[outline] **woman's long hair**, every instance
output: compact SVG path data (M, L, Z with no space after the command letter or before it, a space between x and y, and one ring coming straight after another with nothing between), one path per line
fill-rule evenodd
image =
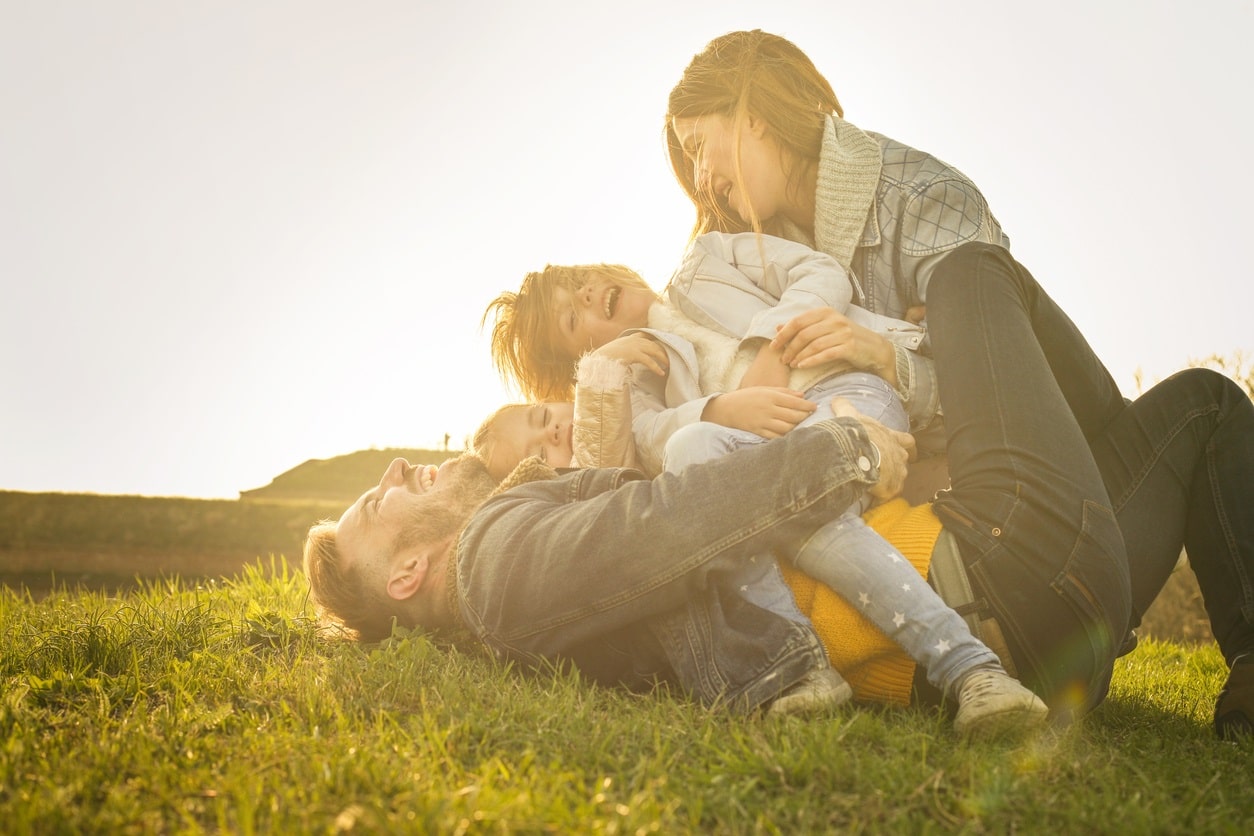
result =
M784 154L790 190L800 189L806 171L818 163L826 115L844 113L832 88L805 53L785 38L758 30L730 32L715 39L693 58L669 96L664 136L674 174L698 210L692 237L710 231L738 232L751 230L762 233L761 223L746 195L741 195L751 217L746 221L740 218L695 180L692 161L686 156L673 126L674 117L693 118L716 113L742 126L748 116L763 120ZM736 168L740 172L739 135L736 139Z

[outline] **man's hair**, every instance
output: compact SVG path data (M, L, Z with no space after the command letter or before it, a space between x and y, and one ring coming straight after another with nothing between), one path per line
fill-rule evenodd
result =
M571 401L573 396L577 358L567 357L559 346L555 332L556 315L555 292L560 287L573 294L599 276L607 276L619 284L654 292L639 274L624 265L593 264L589 265L548 265L542 270L526 274L518 292L505 291L490 302L482 317L481 326L494 319L491 334L491 352L494 364L505 383L517 386L524 398L535 401Z
M345 565L336 540L336 522L323 519L310 528L304 546L303 560L304 572L309 580L312 597L323 621L341 628L352 637L364 642L379 641L390 636L396 609L390 599L372 590L368 579L358 565Z
M716 38L692 59L669 96L664 130L668 153L675 176L696 207L698 215L692 237L711 231L763 231L752 205L748 206L751 218L745 222L695 181L692 163L687 158L673 126L673 119L720 115L735 121L751 115L765 122L770 134L797 164L788 169L791 188L798 188L805 168L818 162L827 114L844 115L833 88L805 53L787 39L758 30L731 32ZM736 165L739 169L739 143L737 139Z

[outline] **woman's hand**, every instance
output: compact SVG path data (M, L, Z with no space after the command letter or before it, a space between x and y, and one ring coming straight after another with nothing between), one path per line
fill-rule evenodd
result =
M849 320L846 316L829 307L810 309L780 327L770 346L782 351L781 361L795 368L805 368L829 361L842 361L857 369L872 372L882 377L892 385L896 385L895 353L892 344L882 336Z
M641 364L660 376L667 376L669 360L665 348L647 334L637 332L616 338L592 352L597 356L619 361L625 365Z
M754 433L768 439L783 436L818 408L796 391L779 387L750 387L736 390L713 397L707 403L702 414L702 420Z

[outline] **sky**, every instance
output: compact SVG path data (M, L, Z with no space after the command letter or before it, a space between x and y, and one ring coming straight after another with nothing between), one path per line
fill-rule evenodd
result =
M794 40L831 81L850 121L935 154L978 183L1021 260L1074 319L1127 394L1204 356L1254 352L1248 244L1254 219L1254 126L1248 84L1254 77L1254 0L1066 0L1029 4L990 0L900 0L896 3L705 0L458 2L287 0L0 0L0 489L232 498L311 458L389 447L459 447L492 408L517 398L493 370L481 318L488 301L546 263L623 262L661 289L682 253L695 216L669 169L661 135L666 96L692 55L724 31L758 27Z

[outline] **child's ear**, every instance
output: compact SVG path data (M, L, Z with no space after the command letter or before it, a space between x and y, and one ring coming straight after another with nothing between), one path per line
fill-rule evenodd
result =
M751 114L748 117L747 124L750 134L756 139L762 139L767 132L768 126L765 120Z
M390 597L396 600L406 600L410 598L418 591L426 577L429 566L429 562L426 553L413 552L408 555L398 564L394 567L387 583L387 590Z

